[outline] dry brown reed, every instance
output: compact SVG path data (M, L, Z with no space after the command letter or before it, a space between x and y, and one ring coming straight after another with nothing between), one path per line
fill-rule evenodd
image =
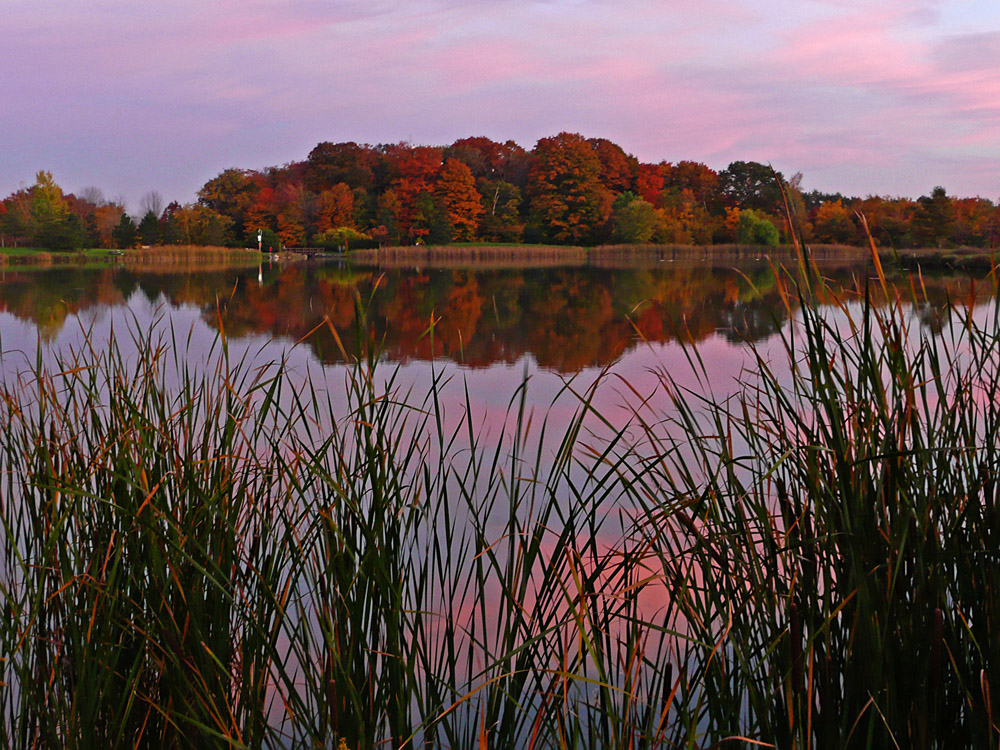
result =
M121 258L122 263L133 270L166 271L172 272L196 267L200 271L256 265L262 258L260 253L253 249L212 246L180 245L169 245L147 247L125 251Z
M587 261L588 249L574 246L517 245L488 245L460 246L448 245L444 246L397 246L378 249L367 249L351 251L348 256L353 262L375 265L386 268L418 266L432 268L453 268L474 265L478 268L515 268L563 265L569 263L581 263Z

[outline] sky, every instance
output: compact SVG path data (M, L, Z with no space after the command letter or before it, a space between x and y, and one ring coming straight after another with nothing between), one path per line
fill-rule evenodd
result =
M161 3L110 0L0 0L0 197L33 183L37 170L50 170L67 193L93 185L137 212L142 194L155 189L167 200L192 201L203 183L228 167L257 169L303 159L319 141L446 145L461 137L482 135L531 148L537 140L565 130L610 139L645 162L698 160L717 170L738 159L769 163L787 175L802 172L805 190L917 197L942 184L953 195L1000 199L1000 4L995 0L327 0L173 0Z

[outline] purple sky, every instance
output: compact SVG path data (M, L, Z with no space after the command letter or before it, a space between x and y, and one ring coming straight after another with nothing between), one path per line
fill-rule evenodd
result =
M396 142L444 145L462 136L483 135L532 147L537 139L565 130L612 139L644 161L695 159L719 170L735 159L769 162L787 174L802 170L804 188L918 197L941 183L952 194L1000 198L1000 7L995 0L767 0L284 0L176 0L160 3L113 0L0 0L0 102L0 196L34 182L35 171L48 168L67 191L98 185L109 198L123 195L134 213L142 193L155 188L168 200L191 201L203 182L229 166L259 168L304 158L318 141Z

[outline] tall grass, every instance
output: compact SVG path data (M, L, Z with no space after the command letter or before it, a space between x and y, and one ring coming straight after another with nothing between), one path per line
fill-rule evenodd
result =
M628 426L613 425L593 408L593 388L579 394L578 414L566 425L532 417L525 383L511 399L502 435L489 435L469 398L443 401L462 385L438 366L425 390L403 389L383 362L359 311L341 398L283 364L231 359L224 334L202 367L168 328L132 332L131 346L84 347L4 388L0 404L0 608L0 744L12 747L339 747L648 748L756 742L788 747L996 746L998 532L997 443L1000 431L998 309L978 324L971 314L938 338L914 328L904 294L882 289L876 306L863 281L852 295L777 275L796 322L783 330L777 350L750 347L754 362L737 397L723 401L681 388L666 374L658 398L636 407ZM813 303L817 295L836 303L836 316Z
M782 334L778 364L757 348L744 391L732 402L718 403L666 383L675 407L670 438L647 429L653 455L667 457L650 475L636 477L662 495L694 499L691 516L664 517L659 501L647 503L645 526L695 641L714 644L708 656L699 655L697 691L707 697L705 725L761 738L785 747L996 747L999 738L991 689L998 680L998 513L1000 345L996 302L977 323L970 304L962 321L938 337L912 328L918 320L907 311L918 295L889 289L877 266L884 306L874 306L867 282L841 298L822 288L840 314L823 313L784 279L786 298L801 294L800 321Z

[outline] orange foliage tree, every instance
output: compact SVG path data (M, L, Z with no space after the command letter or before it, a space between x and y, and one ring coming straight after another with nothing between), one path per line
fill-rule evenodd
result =
M610 216L613 196L601 183L601 162L591 145L580 134L562 133L556 136L539 140L533 152L534 160L528 176L528 190L530 213L542 235L552 241L564 243L579 243L588 240Z
M813 236L818 242L839 243L845 243L850 241L855 233L855 227L852 217L852 212L844 207L841 200L824 202L816 211L812 218Z
M475 238L483 208L480 195L476 187L474 178L468 166L457 159L449 158L445 162L439 174L435 192L446 212L454 231L454 239L468 241Z
M354 193L346 183L341 182L320 193L317 219L316 224L316 231L320 233L340 227L354 228Z

